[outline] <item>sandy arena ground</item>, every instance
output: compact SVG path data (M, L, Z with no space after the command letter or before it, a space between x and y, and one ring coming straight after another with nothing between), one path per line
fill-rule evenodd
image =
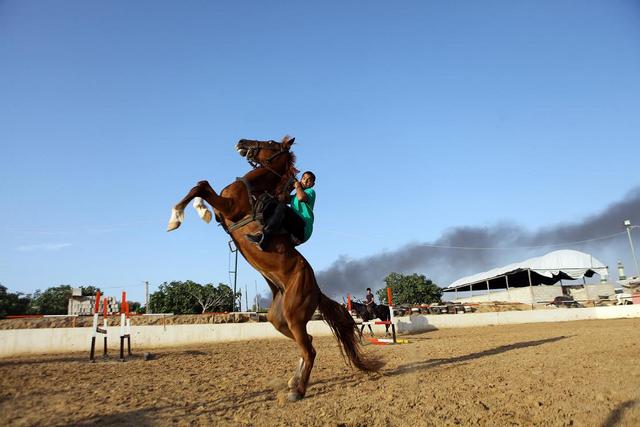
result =
M0 411L2 424L13 426L40 425L337 425L357 426L444 425L539 425L640 426L640 319L623 319L442 330L409 337L411 344L384 347L367 345L367 352L383 358L387 363L379 375L362 374L345 366L333 338L318 338L315 342L318 354L310 388L304 400L294 403L286 402L286 382L298 360L294 344L287 340L268 340L219 344L152 351L156 359L144 362L140 353L125 363L106 361L90 364L86 362L87 353L0 360Z

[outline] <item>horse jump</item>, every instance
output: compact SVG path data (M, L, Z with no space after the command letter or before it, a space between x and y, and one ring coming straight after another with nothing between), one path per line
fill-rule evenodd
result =
M371 331L371 324L380 325L385 325L388 331L390 325L392 332L392 339L368 337L367 340L374 344L378 345L399 344L408 343L408 340L398 340L396 336L395 322L391 288L387 286L387 297L389 312L389 320L374 321L372 320L356 322L357 325L362 325L361 334L364 329L365 324ZM351 312L352 306L350 295L349 293L347 296L347 307L350 313Z
M99 326L99 317L101 294L98 290L96 294L94 309L90 354L90 362L95 362L95 346L98 333L103 335L103 359L108 358L107 342L108 340L108 310L107 297L102 295L103 305L103 327ZM131 356L131 322L129 314L129 306L126 300L126 292L123 291L120 313L121 318L120 323L120 361L125 362L124 351L124 341L127 340L127 355Z

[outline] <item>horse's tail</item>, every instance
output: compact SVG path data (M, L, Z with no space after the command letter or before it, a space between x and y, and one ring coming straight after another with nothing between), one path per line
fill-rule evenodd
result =
M319 309L334 334L339 341L341 353L349 360L347 361L357 368L364 371L377 371L384 365L381 361L367 357L363 354L359 339L360 339L356 324L348 311L341 305L322 294L320 296Z

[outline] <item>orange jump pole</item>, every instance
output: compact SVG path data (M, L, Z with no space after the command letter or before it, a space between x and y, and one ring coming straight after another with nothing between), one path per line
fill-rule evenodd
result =
M129 316L128 303L126 299L126 293L124 290L122 293L122 299L120 309L120 361L125 362L124 353L124 345L125 337L127 340L127 350L128 355L131 355L130 332L130 321L128 318Z
M347 298L347 307L350 314L352 309L351 302L350 293L348 293Z
M129 303L127 300L125 308L126 326L127 349L127 352L130 357L132 353L131 350L131 321L129 309Z
M396 334L394 318L394 314L391 288L387 286L387 294L388 302L390 313L390 319L392 331L392 336L394 345L397 341L396 338Z
M126 299L126 292L123 290L120 308L120 361L124 362L124 349L125 329L126 317L125 313Z

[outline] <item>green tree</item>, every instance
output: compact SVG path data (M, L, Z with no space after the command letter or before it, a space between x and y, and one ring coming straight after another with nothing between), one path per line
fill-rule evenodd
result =
M413 274L407 275L391 272L384 280L387 286L391 288L393 301L394 305L409 304L428 304L434 302L441 302L442 290L434 283L423 275ZM387 293L386 289L379 289L377 293L380 301L387 302Z
M33 306L39 314L67 314L68 310L68 302L72 293L71 286L67 285L60 285L60 286L48 288L43 293L38 290L34 293Z
M210 310L211 311L223 312L228 311L233 311L234 296L233 289L229 286L220 282L216 288L217 302ZM238 301L242 296L241 292L236 292L235 297L235 301Z
M10 293L6 287L0 284L0 318L9 315L15 315L26 314L30 312L31 299L30 295L26 295L20 292Z
M153 313L163 313L190 314L201 313L205 311L229 311L233 305L233 291L226 285L220 283L216 289L212 284L204 285L188 280L183 282L179 281L166 282L160 285L158 290L150 295L150 308ZM236 293L236 298L240 297L240 293Z
M132 313L138 313L142 307L140 302L131 301L127 301L129 305L129 312Z

